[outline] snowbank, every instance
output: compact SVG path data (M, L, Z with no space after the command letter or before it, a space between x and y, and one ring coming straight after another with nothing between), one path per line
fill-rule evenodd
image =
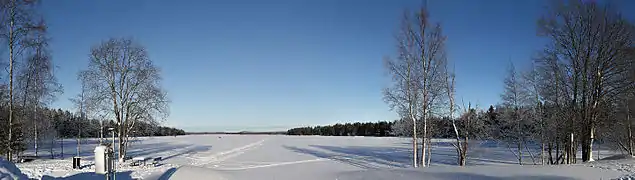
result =
M66 159L62 160L56 159L51 160L41 160L25 163L18 164L23 171L29 178L40 179L54 179L58 178L65 179L95 179L95 177L103 177L103 175L98 175L94 173L94 161L88 160L82 161L83 169L73 169L71 159ZM163 163L159 166L156 167L151 165L143 166L129 166L129 163L123 163L117 165L117 179L140 179L153 173L165 171L176 166L171 164Z
M0 180L14 180L12 179L21 180L26 180L29 178L24 174L12 163L5 160L0 159Z
M603 158L597 161L586 163L586 165L591 167L616 171L625 173L627 175L623 175L618 178L615 178L615 180L631 180L635 179L635 157L628 155L617 154L619 155L608 156L610 157Z
M625 154L617 154L619 155L615 155L600 159L599 161L608 160L616 160L629 159L633 159L633 156Z
M146 180L168 180L166 179L175 180L187 180L196 179L219 180L228 180L227 175L222 175L221 173L211 169L207 168L192 166L181 166L181 167L169 169L168 171L161 173L154 174L144 178Z

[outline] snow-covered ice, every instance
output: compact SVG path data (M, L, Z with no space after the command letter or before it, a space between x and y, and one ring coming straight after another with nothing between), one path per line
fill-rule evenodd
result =
M136 179L157 177L165 172L171 172L173 176L205 170L218 179L301 179L305 180L318 179L462 179L470 178L475 179L610 179L622 177L635 173L635 166L633 160L600 160L590 163L571 165L547 166L534 165L518 165L513 154L503 145L490 142L472 143L466 168L456 166L456 154L449 140L436 140L432 153L431 167L415 169L411 167L412 155L410 139L393 137L331 137L309 136L255 135L191 135L187 136L140 138L130 146L129 156L161 157L165 160L158 166L130 166L128 162L117 166L117 179ZM46 158L17 164L24 174L37 179L98 179L103 176L94 174L93 159L93 150L98 141L91 139L81 145L82 169L72 169L72 158L77 150L72 139L64 143L64 159L45 159L50 156L45 148L41 149L39 154ZM531 164L531 159L527 156L524 163ZM61 148L55 147L54 152L59 153Z

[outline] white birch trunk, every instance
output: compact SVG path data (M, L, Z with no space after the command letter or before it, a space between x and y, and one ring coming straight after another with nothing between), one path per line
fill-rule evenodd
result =
M424 112L424 120L423 133L423 137L422 154L422 159L421 157L422 163L422 167L426 167L426 162L425 164L426 157L427 145L428 145L426 140L427 138L427 120Z
M417 142L416 120L415 121L413 117L413 119L413 124L414 122L413 129L413 140L412 138L413 144L413 167L418 167L417 155L418 157L417 151L418 147Z

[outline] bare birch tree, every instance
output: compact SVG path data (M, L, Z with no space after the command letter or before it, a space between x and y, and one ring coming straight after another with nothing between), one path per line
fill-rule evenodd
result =
M427 146L430 141L428 125L428 119L431 115L435 105L443 96L445 87L443 74L446 61L445 50L444 46L446 38L442 33L441 25L429 22L428 17L428 13L426 7L422 6L419 10L413 13L406 11L402 20L401 27L398 32L397 43L398 55L396 59L386 59L387 68L392 77L393 84L384 91L387 103L403 117L413 121L413 165L416 167L418 163L425 167ZM421 133L423 137L423 144L421 154L421 158L417 158L418 140L417 121L423 121Z
M545 146L545 123L542 111L543 107L543 102L539 87L540 85L539 72L536 67L533 63L530 69L522 74L524 92L527 92L527 98L525 103L532 111L529 116L531 117L531 126L535 128L534 131L529 133L534 140L539 140L540 144L540 162L543 166L545 164L544 160L545 160L544 154ZM531 151L527 148L530 154L531 156ZM532 157L533 160L533 154Z
M87 115L90 110L89 104L91 104L88 97L87 98L86 89L86 85L84 81L82 81L81 84L81 89L79 94L75 97L70 99L76 107L78 111L77 113L80 115L80 122L87 120L88 120L89 117ZM74 125L76 125L78 130L76 138L77 147L76 154L78 158L81 154L81 149L80 149L82 134L82 130L81 123L78 123Z
M386 59L385 61L388 71L391 75L393 81L391 87L384 89L384 99L392 109L396 111L401 117L407 121L411 121L413 123L407 123L413 128L411 132L412 133L413 153L413 166L418 167L417 155L418 157L417 150L418 149L417 142L417 136L416 121L418 117L417 110L416 112L418 95L414 83L416 80L414 75L415 65L413 59L409 54L409 42L405 41L404 33L399 36L398 47L399 55L397 59Z
M168 101L165 90L160 85L161 79L159 69L153 64L144 47L127 38L112 38L92 48L89 60L89 64L88 68L80 73L80 79L85 85L86 90L85 94L96 109L102 111L102 114L112 114L111 118L115 119L117 125L116 130L118 134L119 146L119 158L121 162L125 156L128 142L129 133L134 126L136 122L153 122L160 121L168 115Z
M16 59L20 59L23 55L22 52L28 48L30 44L25 44L23 41L28 34L33 31L37 31L43 29L39 25L36 20L39 20L36 8L38 1L34 0L6 0L1 2L1 9L2 13L0 18L2 25L2 38L6 41L9 51L8 55L9 65L9 99L8 108L9 112L7 132L8 136L7 151L8 149L7 159L12 160L14 152L14 145L17 143L13 133L14 129L13 125L16 115L14 112L15 107L14 100L14 67L16 63Z
M518 73L513 63L511 63L508 69L508 74L504 82L504 91L501 95L503 106L505 106L506 110L504 114L505 120L502 129L507 132L502 132L502 140L506 141L506 143L516 143L516 152L513 154L517 157L519 164L522 164L522 159L523 145L528 135L524 128L527 123L527 114L524 102L526 102L529 95L525 88L521 77Z
M38 109L42 109L55 100L56 96L62 92L62 86L58 83L54 73L54 67L48 46L48 39L46 36L46 25L40 21L41 30L29 32L25 39L22 42L29 47L25 53L25 59L22 67L18 69L16 78L17 82L17 87L21 94L23 111L22 116L23 119L30 119L29 124L33 133L33 140L36 157L38 152L38 143L41 130L42 118L38 112Z
M456 111L455 106L455 76L454 72L449 72L446 65L446 78L445 76L446 84L446 91L449 104L448 106L449 110L448 112L450 120L452 121L452 126L456 137L456 141L453 145L457 153L457 164L460 166L465 166L466 162L467 154L467 142L468 138L466 135L464 141L461 140L461 138L458 127L457 128L456 120L454 116L454 112Z

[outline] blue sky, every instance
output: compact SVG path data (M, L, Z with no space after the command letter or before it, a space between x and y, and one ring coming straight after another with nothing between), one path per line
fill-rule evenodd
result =
M390 120L397 118L383 101L381 90L389 83L381 59L396 54L394 36L404 9L418 7L423 1L353 0L212 0L188 1L121 0L103 1L62 0L58 1L43 1L43 11L50 27L51 45L54 60L57 65L56 74L65 91L52 106L67 109L73 108L68 98L79 93L79 83L76 79L77 72L86 67L90 48L108 37L132 37L146 47L152 60L162 69L165 87L172 102L170 116L165 124L192 131L280 130L295 126L328 124L338 122ZM449 59L456 64L458 98L486 107L499 101L506 68L510 60L521 66L529 61L533 53L541 47L543 41L536 37L536 20L544 9L545 1L471 0L428 0L432 20L441 22L448 38L447 49Z

